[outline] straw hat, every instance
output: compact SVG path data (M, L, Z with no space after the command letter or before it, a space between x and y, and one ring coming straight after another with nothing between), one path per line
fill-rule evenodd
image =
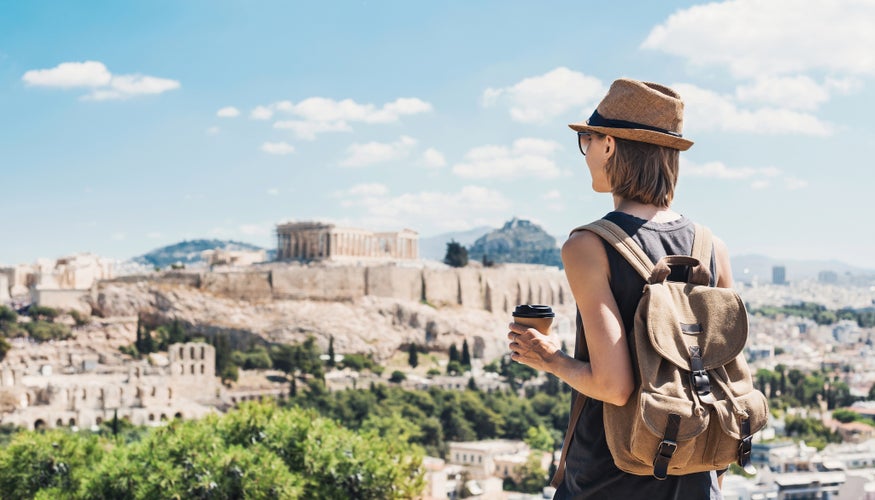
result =
M594 132L619 138L654 144L684 151L690 148L694 142L682 137L683 111L683 102L680 97L674 90L658 84L622 78L613 82L607 94L590 117L585 123L573 123L568 126L579 132Z

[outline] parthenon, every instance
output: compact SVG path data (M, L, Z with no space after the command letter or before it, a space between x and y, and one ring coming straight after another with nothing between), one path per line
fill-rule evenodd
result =
M361 229L337 227L333 224L314 222L291 222L277 225L278 250L277 260L379 259L408 260L418 260L418 232L407 229L396 232L373 232Z

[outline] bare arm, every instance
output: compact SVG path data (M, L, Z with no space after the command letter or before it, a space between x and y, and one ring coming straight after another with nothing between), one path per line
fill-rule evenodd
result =
M626 337L619 310L610 288L608 259L600 238L591 232L583 231L572 235L562 248L562 258L568 280L584 324L590 362L577 360L558 349L548 338L535 330L512 324L509 336L513 359L538 369L552 373L583 394L614 405L624 405L634 389L634 383Z
M731 266L728 250L724 242L714 236L713 241L715 256L717 277L716 282L716 287L726 288L730 288L733 286L733 282Z

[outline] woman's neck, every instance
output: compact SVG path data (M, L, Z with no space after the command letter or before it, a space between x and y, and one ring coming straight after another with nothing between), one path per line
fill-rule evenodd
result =
M615 210L621 212L646 220L660 223L665 222L670 222L678 219L682 216L669 207L659 207L655 205L643 203L614 196L614 202Z

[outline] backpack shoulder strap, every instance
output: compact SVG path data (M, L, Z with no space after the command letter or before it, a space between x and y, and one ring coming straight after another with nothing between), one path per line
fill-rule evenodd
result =
M573 229L570 234L584 230L592 232L596 234L605 240L623 256L629 263L646 281L650 280L654 267L653 263L640 247L631 238L625 231L613 222L603 219L599 219L589 224Z
M691 255L698 260L701 265L707 269L710 269L711 258L713 250L713 235L710 230L706 227L697 223L695 226L695 233Z

